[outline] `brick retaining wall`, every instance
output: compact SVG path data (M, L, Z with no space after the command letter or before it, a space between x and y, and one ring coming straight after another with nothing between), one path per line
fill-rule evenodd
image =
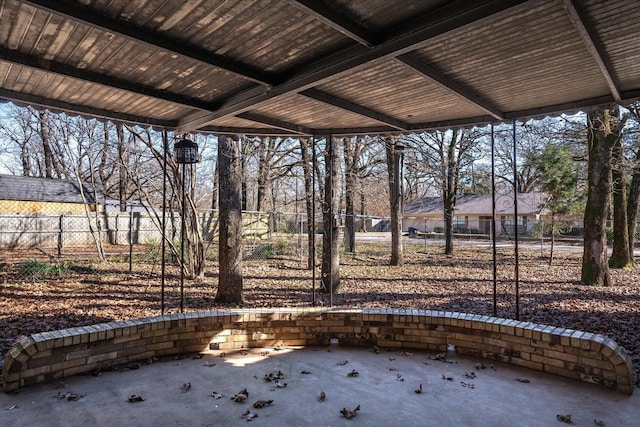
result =
M249 347L324 345L328 345L331 339L338 339L341 346L377 346L385 348L416 349L443 352L453 345L457 353L481 357L600 385L628 394L633 393L633 377L631 360L624 349L606 336L561 328L486 316L426 310L292 308L288 309L246 309L176 314L39 333L21 339L6 355L2 373L3 388L6 393L26 386L160 356L198 352L214 348L231 351Z

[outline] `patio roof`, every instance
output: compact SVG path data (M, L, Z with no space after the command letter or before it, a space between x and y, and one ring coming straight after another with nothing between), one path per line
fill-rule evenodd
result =
M175 1L143 0L5 0L0 2L0 98L70 113L173 129L178 133L204 131L232 134L288 135L401 133L429 129L462 126L567 112L592 106L633 101L640 96L640 14L636 0L496 0L460 1L434 0L410 2L399 0L197 0Z

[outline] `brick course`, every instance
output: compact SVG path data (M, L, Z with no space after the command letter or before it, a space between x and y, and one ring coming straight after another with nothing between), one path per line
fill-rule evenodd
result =
M283 345L329 345L331 339L338 339L341 345L372 346L445 352L452 345L458 353L495 360L600 385L628 394L633 393L633 376L631 360L624 349L606 336L543 325L471 314L424 310L293 308L289 309L249 309L175 314L40 333L21 339L6 355L2 375L3 388L6 393L22 387L121 364L147 360L152 357L206 351L213 342L222 350L239 350L244 348Z

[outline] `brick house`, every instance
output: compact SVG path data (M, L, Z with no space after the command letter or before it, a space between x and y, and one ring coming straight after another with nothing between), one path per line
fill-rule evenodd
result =
M514 229L514 225L517 221L519 232L526 233L532 231L545 212L544 206L546 201L545 193L518 193L518 216L516 222L514 216L514 199L512 194L504 195L496 195L496 226L499 234L511 234ZM461 232L489 234L491 230L492 208L492 195L462 195L457 198L454 216L454 228ZM440 231L444 226L444 212L442 197L425 197L415 202L405 205L403 212L403 230L408 231L410 227L423 232Z

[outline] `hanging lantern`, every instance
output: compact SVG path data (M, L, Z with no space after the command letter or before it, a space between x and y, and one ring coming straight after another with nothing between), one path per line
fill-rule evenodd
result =
M399 141L397 141L393 146L393 151L397 153L401 153L405 150L405 146L403 142Z
M184 137L174 144L174 155L176 163L181 164L191 164L199 162L198 146L196 143L185 137Z

